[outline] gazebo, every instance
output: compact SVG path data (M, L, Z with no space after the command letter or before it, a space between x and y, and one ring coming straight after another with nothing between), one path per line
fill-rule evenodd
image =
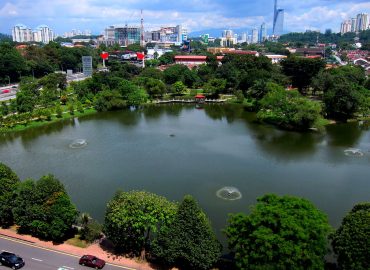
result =
M197 94L195 97L195 101L198 103L204 103L206 98L205 96L201 94Z

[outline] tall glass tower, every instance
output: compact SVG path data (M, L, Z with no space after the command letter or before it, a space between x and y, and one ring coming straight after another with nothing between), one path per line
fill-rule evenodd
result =
M282 34L283 33L284 17L284 9L278 9L277 6L277 0L275 0L274 9L273 29L273 36L278 36Z

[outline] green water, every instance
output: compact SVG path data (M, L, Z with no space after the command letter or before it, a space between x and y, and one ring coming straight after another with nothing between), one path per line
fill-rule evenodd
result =
M200 109L194 106L165 105L147 107L139 110L103 113L14 134L3 135L0 139L0 160L8 165L23 179L29 177L37 179L41 176L50 173L56 175L65 185L72 199L80 211L91 213L93 217L103 222L106 203L118 189L126 190L145 190L162 195L171 200L180 200L186 194L193 195L207 213L220 238L229 213L248 212L257 197L267 193L287 194L305 197L328 214L330 223L334 226L338 226L346 212L356 203L370 200L370 131L356 123L331 126L323 134L288 132L254 122L254 115L237 106L225 105L207 105ZM216 196L217 190L225 186L235 186L242 194L242 199L234 201L225 201ZM361 157L345 156L344 151L349 148L359 148L365 154ZM72 149L69 145L76 139L84 139L88 142L84 148Z

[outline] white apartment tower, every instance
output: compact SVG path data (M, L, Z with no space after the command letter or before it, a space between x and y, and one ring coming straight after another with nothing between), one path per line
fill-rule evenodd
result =
M362 13L357 15L356 32L358 32L363 31L368 29L368 14Z
M33 41L33 37L32 30L24 25L22 24L18 24L14 26L12 30L12 38L14 42L29 42Z
M33 38L35 42L40 42L46 44L50 43L49 42L54 40L54 34L52 30L46 25L40 25L34 30L33 34Z
M346 33L351 32L352 26L352 22L351 20L347 20L343 22L342 21L341 27L341 31L340 31L342 35Z

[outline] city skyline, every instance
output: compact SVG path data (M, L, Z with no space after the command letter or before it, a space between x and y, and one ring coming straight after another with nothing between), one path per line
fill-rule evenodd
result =
M181 0L169 4L162 0L150 1L131 0L123 2L116 0L104 1L104 5L96 0L82 0L77 2L70 0L56 0L52 2L44 0L27 1L23 0L0 0L0 19L2 23L0 27L0 32L10 34L13 26L20 23L34 27L43 24L47 25L60 35L72 29L91 29L93 34L101 34L108 25L128 24L140 25L140 9L144 9L144 25L147 31L165 25L183 24L192 32L221 28L225 29L246 28L252 29L258 27L265 21L268 32L272 32L274 0L249 1L233 0L225 2L219 0L213 1L207 0L200 2L196 0L185 1ZM344 20L349 19L355 14L362 13L370 13L370 1L358 0L354 1L332 0L308 0L303 3L290 0L279 0L279 8L284 9L284 31L289 32L293 31L302 32L309 30L324 30L329 28L336 32L340 32L340 25Z

